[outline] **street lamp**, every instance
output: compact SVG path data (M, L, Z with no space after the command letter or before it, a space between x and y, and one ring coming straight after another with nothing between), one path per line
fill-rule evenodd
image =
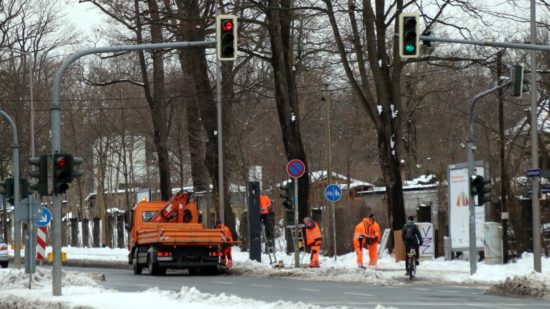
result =
M0 50L17 53L23 55L25 63L27 63L28 63L29 77L29 90L30 112L31 143L31 157L35 157L34 122L34 113L33 90L33 77L32 54L31 52L18 50L10 48L0 48ZM21 267L20 250L21 230L19 221L16 215L14 215L14 226L15 254L15 263L17 268ZM36 230L33 223L29 229L29 239L36 238ZM6 220L7 212L4 207L3 217L4 215L3 222L8 221ZM15 173L20 174L17 167L17 172L14 168L14 178L19 179L19 174L16 178ZM32 274L29 279L32 280ZM28 62L27 61L27 55L29 60ZM14 205L15 208L19 205ZM28 271L31 273L33 271Z

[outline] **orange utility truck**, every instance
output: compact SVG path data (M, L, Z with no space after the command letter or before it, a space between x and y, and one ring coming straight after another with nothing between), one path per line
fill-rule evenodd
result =
M178 192L168 202L164 201L139 202L133 209L132 214L128 245L129 249L129 264L133 266L133 272L137 275L141 274L143 268L148 268L151 275L164 275L167 268L176 269L188 269L190 274L205 273L215 273L218 269L226 267L222 263L222 249L233 244L225 238L223 230L219 229L207 229L199 221L197 206L190 198L189 192Z

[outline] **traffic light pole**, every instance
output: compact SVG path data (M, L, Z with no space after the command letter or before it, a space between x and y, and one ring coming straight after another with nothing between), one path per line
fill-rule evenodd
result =
M294 187L294 218L295 224L294 228L296 229L295 234L295 235L299 235L299 229L301 228L299 222L299 212L298 207L299 209L298 192L298 179L293 179ZM299 255L300 249L298 246L298 242L297 237L294 237L294 247L295 251L294 254L295 264L295 268L299 268ZM305 249L306 243L302 244ZM304 241L308 241L305 238Z
M13 120L7 113L0 109L0 115L11 125L12 129L12 150L13 160L12 164L14 183L14 210L19 207L20 195L20 186L19 163L19 148L17 130L16 124ZM16 268L20 269L21 265L21 223L14 211L14 237L13 237L15 244L14 261Z
M172 49L194 47L215 47L216 41L196 41L194 42L176 42L133 45L126 45L91 48L85 49L77 52L66 59L56 73L53 83L52 90L52 103L50 109L51 118L52 154L61 152L61 120L60 105L59 101L61 80L70 65L77 60L86 55L107 53L161 49ZM61 279L61 195L56 194L52 196L53 210L53 221L52 225L53 231L53 243L52 290L54 296L60 296L62 292ZM15 185L18 186L18 180Z
M469 110L468 136L467 139L467 154L468 176L468 181L469 187L473 174L473 167L474 163L473 146L474 116L475 106L478 100L490 94L508 86L513 82L509 81L500 85L487 90L476 95L470 103ZM469 191L469 250L470 274L473 275L477 269L477 249L476 242L475 219L475 203L471 188ZM480 191L478 194L482 194Z

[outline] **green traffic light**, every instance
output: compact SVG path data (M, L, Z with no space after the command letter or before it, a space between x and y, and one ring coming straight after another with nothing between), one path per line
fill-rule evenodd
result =
M412 44L407 44L405 47L405 51L408 53L413 53L415 50L415 46Z

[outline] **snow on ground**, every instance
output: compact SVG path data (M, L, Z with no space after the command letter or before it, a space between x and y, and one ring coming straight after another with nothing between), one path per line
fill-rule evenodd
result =
M167 291L162 291L157 288L152 288L139 293L119 292L102 288L94 279L94 274L67 272L63 273L63 286L62 296L52 296L51 287L51 272L38 268L33 280L32 289L28 289L28 277L23 270L9 269L0 269L0 302L2 309L16 309L20 308L31 309L108 309L115 308L119 309L162 308L166 309L179 308L198 308L202 309L217 308L253 309L260 308L285 308L308 309L321 308L315 305L280 301L270 303L223 294L215 295L201 292L193 287L182 287L179 292ZM376 309L386 308L378 305Z
M148 308L159 305L167 309L180 307L184 304L190 308L215 308L232 304L236 308L318 308L314 305L299 303L279 302L269 303L222 294L214 295L203 293L192 287L183 287L179 292L163 291L155 288L139 293L123 293L105 289L95 281L102 276L91 274L64 272L62 297L52 297L50 272L39 268L34 277L33 290L27 289L29 277L20 270L8 269L0 269L0 300L3 308L37 308L44 309L53 308L96 309L113 308ZM542 257L542 273L534 273L533 268L533 254L525 253L516 262L503 265L491 265L479 262L475 275L469 275L469 262L462 260L446 261L442 258L422 261L417 270L416 282L426 284L464 284L491 287L488 292L492 294L526 296L550 299L550 258ZM408 281L404 275L404 261L396 262L392 256L384 254L376 267L369 267L365 270L357 269L355 252L333 258L320 256L321 267L317 269L310 269L306 267L294 268L294 256L277 252L277 258L283 262L285 268L276 268L269 264L269 256L262 254L262 263L249 260L249 254L234 246L233 253L234 267L229 271L230 275L244 275L262 277L283 277L291 279L372 283L382 285L393 285L404 284ZM114 265L127 265L127 249L92 248L76 248L66 247L68 261L82 260L101 263L110 261ZM309 255L301 255L301 265L308 265ZM366 253L364 261L369 261Z

